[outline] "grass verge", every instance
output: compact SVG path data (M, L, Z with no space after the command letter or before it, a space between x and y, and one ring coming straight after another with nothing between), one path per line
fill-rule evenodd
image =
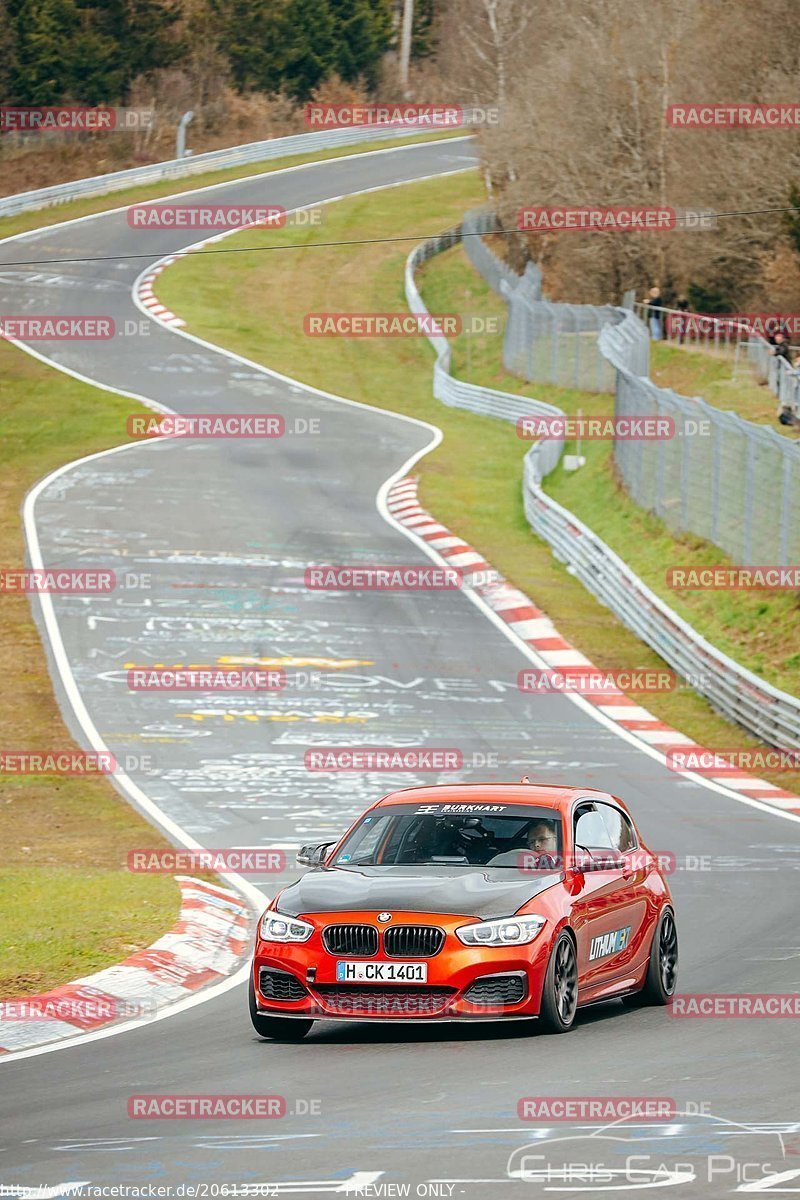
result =
M701 396L708 404L725 411L732 411L751 422L767 425L779 434L794 440L800 439L800 429L779 424L776 418L777 400L767 385L758 383L748 365L744 350L739 364L736 368L732 353L722 352L717 353L705 352L665 342L651 343L651 379L659 386L669 388L687 397Z
M315 386L382 408L415 416L438 425L445 433L444 443L420 463L422 502L441 520L483 552L491 562L555 619L562 633L604 669L658 668L662 661L627 630L578 583L531 532L523 513L520 484L524 447L510 424L447 408L431 397L432 352L425 339L309 339L302 330L305 313L325 311L405 311L402 268L408 248L385 242L363 246L328 247L281 256L234 255L203 262L203 251L184 258L159 279L159 298L188 322L189 331ZM341 201L329 208L324 240L401 236L423 229L447 228L483 198L478 174L471 173ZM500 336L457 340L454 349L455 370L483 384L540 397L570 412L610 413L612 397L522 383L506 375L500 364ZM431 311L503 312L502 304L475 273L459 248L433 259L422 271L423 291ZM709 747L758 744L725 721L688 687L641 698L660 717ZM611 481L593 500L614 509L624 501ZM286 230L280 236L306 247L317 238L313 231ZM800 778L782 774L773 781L800 791ZM597 442L590 469L599 473ZM672 560L665 546L661 567ZM680 545L681 561L690 561ZM590 478L588 467L577 478ZM596 510L586 518L595 525Z
M163 838L117 795L110 782L102 778L56 778L0 776L0 826L3 832L3 859L0 871L0 998L29 995L105 967L150 944L173 924L179 909L180 891L171 876L129 874L124 867L129 848L167 845ZM22 567L24 554L20 510L25 493L38 479L69 460L117 444L131 401L102 393L49 368L0 339L0 564L6 568ZM0 724L3 746L14 749L64 749L73 746L55 700L42 647L26 595L0 594Z

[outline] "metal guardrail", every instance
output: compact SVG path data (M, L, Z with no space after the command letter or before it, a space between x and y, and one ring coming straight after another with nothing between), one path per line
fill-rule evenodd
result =
M533 415L560 416L562 411L552 405L457 379L451 373L451 345L445 337L435 334L428 334L428 338L437 354L433 375L433 395L446 405L516 423L521 417ZM435 255L459 243L462 239L462 225L417 246L408 256L405 271L405 290L408 306L414 314L429 315L415 281L415 273L418 267ZM563 442L554 439L548 443L548 469L555 468L563 448ZM487 213L484 227L487 232L495 219Z
M525 456L523 472L523 498L526 517L533 530L550 545L556 557L566 564L587 589L713 706L716 710L765 742L783 749L800 749L800 701L764 681L708 642L650 589L600 537L543 491L542 481L558 464L564 443L546 440L534 444ZM430 338L438 355L434 370L434 395L444 403L516 422L524 405L528 414L544 412L561 415L556 407L455 380L449 375L450 347L445 338ZM417 266L460 241L459 228L417 246L407 259L404 283L409 307L416 313L428 313L413 277ZM605 338L614 337L616 354L624 353L647 371L647 338L641 323L629 310L619 324L607 327ZM468 252L474 264L487 263L480 253ZM490 262L487 267L499 285L501 275ZM483 214L487 229L491 228L491 214ZM470 245L479 239L469 237Z
M496 255L485 242L480 234L491 233L496 227L497 221L494 213L486 210L473 210L465 214L461 227L464 249L473 266L495 292L499 295L504 295L504 287L515 288L518 284L521 278L510 266ZM541 297L541 273L536 265L532 263L528 267L533 273L534 286L538 285L538 293Z
M630 629L720 712L768 744L784 749L800 749L800 700L775 688L722 653L699 634L646 586L616 553L575 516L544 493L537 481L537 469L527 456L525 466L524 498L526 515L533 529L550 544L557 558L568 565L575 576Z
M766 383L779 401L778 410L787 409L797 415L800 404L800 371L785 358L774 353L773 347L760 332L752 328L746 319L729 316L716 317L712 314L701 314L663 307L657 310L660 336L656 339L700 349L732 353L735 374L740 359L745 358L759 382ZM653 313L646 303L637 302L633 305L638 316L649 326Z
M614 459L628 493L639 505L658 515L672 530L688 530L723 549L738 563L788 565L800 561L800 522L796 521L800 498L800 445L766 426L752 423L734 413L722 411L698 397L688 398L658 386L641 374L641 363L635 361L631 340L645 332L642 322L631 312L621 325L604 329L599 338L601 350L615 367L617 376L615 412L618 417L646 415L673 419L677 435L665 441L615 440Z
M325 149L408 136L422 132L405 124L399 127L392 124L317 131L264 140L204 153L181 159L170 160L16 194L0 198L0 218L60 204L80 198L104 195L127 188L165 180L184 178L213 171Z

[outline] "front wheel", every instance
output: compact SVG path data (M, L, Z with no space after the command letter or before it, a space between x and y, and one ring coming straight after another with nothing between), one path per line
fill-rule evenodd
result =
M622 1000L628 1007L663 1006L667 1004L674 994L677 981L678 953L678 941L674 914L671 908L665 907L662 911L652 941L647 973L643 988L635 994L626 997Z
M251 1021L255 1030L259 1036L279 1041L296 1042L302 1040L310 1030L313 1024L313 1020L275 1017L257 1011L256 996L252 974L249 983L249 1008Z
M564 1033L570 1030L573 1024L577 1008L578 988L578 974L576 950L572 938L563 930L557 939L551 954L545 978L539 1019L545 1030L551 1033Z

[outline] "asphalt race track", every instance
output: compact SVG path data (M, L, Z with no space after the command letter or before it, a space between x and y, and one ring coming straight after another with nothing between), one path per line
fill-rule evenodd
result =
M798 823L686 781L569 698L522 695L514 681L527 660L513 640L462 592L332 593L306 590L303 569L313 563L428 563L423 551L382 515L375 496L434 440L431 428L322 395L198 343L150 320L148 335L105 342L35 344L50 361L108 387L153 400L180 413L281 413L289 431L281 439L141 442L65 469L41 490L32 512L45 564L110 566L136 583L105 597L55 597L55 610L69 664L92 726L128 770L131 797L141 792L203 846L283 846L332 839L370 800L392 788L426 782L533 779L606 788L629 802L650 846L679 855L711 855L713 870L681 870L672 878L681 944L680 993L789 992L798 989ZM516 1115L521 1096L663 1096L732 1124L689 1115L663 1130L626 1128L624 1152L637 1143L660 1164L715 1153L769 1164L774 1173L798 1168L797 1047L790 1053L790 1021L675 1020L662 1010L630 1011L615 1001L584 1011L567 1037L539 1036L535 1024L419 1026L320 1022L300 1046L261 1042L251 1030L242 986L190 1009L130 1032L0 1064L0 1185L43 1188L84 1180L96 1185L274 1184L265 1194L326 1194L354 1184L410 1185L410 1194L487 1197L540 1194L544 1186L507 1178L509 1156L532 1141L586 1134L597 1128L557 1126L533 1134ZM143 318L130 289L146 265L197 240L197 232L143 233L129 229L123 210L0 244L0 304L13 313L113 314L118 327ZM223 203L269 202L290 207L465 168L474 160L468 139L390 150L220 186L202 196ZM131 694L126 688L124 663L215 663L222 659L287 661L287 688L269 696ZM316 775L303 765L309 746L363 744L457 747L469 765L459 776ZM276 1121L145 1121L127 1117L129 1095L175 1093L282 1094L290 1114ZM675 1195L729 1196L743 1181L721 1165L714 1177L666 1189ZM150 259L16 266L19 261L151 253ZM54 667L65 718L82 744L87 734ZM266 897L297 872L255 880ZM319 433L293 432L313 417Z

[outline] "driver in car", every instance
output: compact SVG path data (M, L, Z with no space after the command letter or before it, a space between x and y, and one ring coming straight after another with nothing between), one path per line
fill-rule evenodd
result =
M547 820L538 820L531 823L528 827L525 841L522 846L502 852L491 859L487 865L494 866L513 866L523 870L539 867L555 867L557 862L558 846L557 834L554 822Z

